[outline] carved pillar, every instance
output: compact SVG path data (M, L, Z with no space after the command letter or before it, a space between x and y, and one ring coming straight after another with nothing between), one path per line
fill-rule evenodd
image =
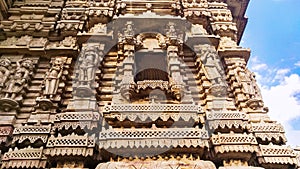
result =
M179 60L178 59L178 47L176 46L168 46L167 50L168 56L168 61L169 59L168 65L169 73L171 77L170 84L171 88L171 92L172 92L174 97L178 100L181 100L184 94L184 85L183 78L181 74L180 65L181 64Z
M122 77L120 91L122 97L129 101L131 97L132 93L134 89L134 71L134 55L136 40L132 22L128 21L125 25L125 28L123 29L123 33L119 33L118 46L118 52L119 54L123 54L125 59L124 59L122 68L123 72Z
M171 77L170 81L171 91L176 100L181 100L183 97L185 88L182 75L181 72L181 68L180 66L181 64L179 60L179 53L182 52L183 48L183 35L179 34L178 30L175 29L175 24L171 22L170 21L167 25L166 34L166 45L167 43L168 65L169 73Z

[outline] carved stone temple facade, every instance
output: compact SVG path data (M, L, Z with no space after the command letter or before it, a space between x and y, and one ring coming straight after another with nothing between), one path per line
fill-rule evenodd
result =
M299 165L297 152L286 145L283 126L268 117L268 109L263 101L253 73L246 67L251 50L238 46L248 20L244 17L249 0L54 0L0 0L0 7L0 152L2 169L27 169L32 168L65 169L69 168L84 169L243 169L296 169Z

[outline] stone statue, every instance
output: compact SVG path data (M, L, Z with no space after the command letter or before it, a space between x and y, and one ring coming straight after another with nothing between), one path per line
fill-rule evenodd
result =
M170 38L174 38L177 37L176 29L175 28L175 24L174 23L170 23L167 25L167 29L166 36Z
M242 90L248 99L253 98L253 97L255 94L255 92L252 80L251 79L252 74L249 70L244 67L246 66L241 66L243 67L239 67L237 71L237 77L236 75L237 80L241 86Z
M239 71L238 76L240 82L242 86L243 92L248 95L249 95L250 99L255 93L254 88L252 84L252 82L250 78L250 74L247 73L249 72L243 71Z
M95 70L96 70L98 65L101 60L99 52L97 47L91 46L87 46L79 57L78 63L79 61L78 70L78 78L79 86L88 86L93 87L93 83L95 76Z
M62 58L57 58L52 62L52 66L46 74L45 81L45 85L44 96L52 98L56 93L59 85L59 79L61 78L63 71L64 59Z
M10 79L6 88L5 94L5 98L15 99L16 97L23 89L30 77L31 72L33 67L33 64L31 60L29 59L22 59L18 61L17 62L17 66L16 70L14 74Z
M10 73L9 66L11 65L11 61L8 59L0 59L0 90L1 92L4 87L5 89L5 85L8 80L9 75L10 77Z
M127 22L126 24L126 28L124 30L124 34L125 38L132 38L134 35L133 24L131 22Z
M204 66L204 72L206 76L210 81L212 85L209 90L211 94L217 97L222 97L226 95L227 91L227 86L226 81L222 78L225 76L220 60L218 59L218 55L214 47L209 45L203 45L202 47L201 45L199 56L200 54L200 59Z
M259 86L258 86L255 78L255 74L254 73L249 71L247 68L247 72L248 70L250 75L250 79L251 79L255 94L254 95L255 98L259 100L262 100L262 97L261 92Z
M200 57L204 58L200 60L202 60L206 70L206 74L207 74L209 80L211 80L212 84L218 84L222 83L221 78L221 74L218 68L218 62L215 57L217 55L216 52L210 49L206 50L203 50L202 52L202 56Z

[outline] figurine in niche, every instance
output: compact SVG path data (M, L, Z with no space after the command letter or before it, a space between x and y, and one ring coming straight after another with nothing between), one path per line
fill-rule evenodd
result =
M256 82L254 73L250 71L246 68L245 69L245 75L247 79L248 84L244 84L244 87L248 87L248 93L247 91L246 95L249 99L246 103L248 107L254 110L261 109L266 109L268 108L264 107L264 102L263 104L261 93L259 88ZM246 86L247 85L249 86Z
M30 75L32 72L33 64L31 60L27 59L22 59L18 61L17 62L17 67L15 72L8 82L8 84L5 93L5 98L15 99L18 94L22 91L30 77Z
M211 94L217 97L220 97L226 95L227 91L227 86L225 80L222 79L222 74L223 74L221 66L221 63L217 60L218 55L214 47L210 46L205 46L201 51L201 60L204 66L204 72L207 77L210 81L212 85L210 89L209 89Z
M126 24L126 28L124 30L124 34L125 38L130 38L134 36L134 33L133 26L132 22L127 22Z
M160 104L167 101L166 93L163 91L159 89L154 89L156 90L152 90L149 94L149 103L154 104Z
M61 77L63 72L64 60L63 58L57 58L52 62L52 66L46 74L45 81L45 85L44 96L51 99L56 93L59 85L59 80Z
M255 98L259 100L262 100L262 97L261 92L259 86L258 86L255 78L255 74L247 69L247 71L249 71L251 82L252 80L252 84L255 92L254 97Z
M11 62L10 60L5 58L6 59L0 59L0 93L5 87L5 85L8 80L9 77L11 73L9 69L10 65L11 67Z
M118 36L119 40L119 43L123 43L121 42L125 40L125 41L130 44L131 44L135 43L135 39L134 37L135 33L133 27L133 23L131 22L127 22L125 25L125 29L124 27L123 31L124 29L123 34L121 32Z
M79 71L78 78L78 82L79 82L78 86L89 86L90 88L94 87L93 84L93 83L95 76L95 71L101 59L100 58L99 51L98 53L97 47L88 46L80 56L78 62L79 60L79 65L78 67Z
M216 61L213 53L207 53L204 59L203 65L204 64L206 69L206 73L207 73L209 79L212 80L212 84L220 84L221 82L221 75L216 65L217 65L217 61Z
M177 35L174 23L169 23L167 26L167 30L166 35L167 37L172 38L177 37Z
M242 90L248 99L252 98L254 96L255 92L252 80L251 79L251 72L247 70L246 71L243 65L238 71L237 69L237 81L240 83Z

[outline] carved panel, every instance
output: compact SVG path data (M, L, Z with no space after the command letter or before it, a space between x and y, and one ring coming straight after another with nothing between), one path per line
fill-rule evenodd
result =
M46 146L47 148L45 152L46 155L55 156L63 155L82 156L86 157L88 156L92 156L94 151L93 150L95 147L95 136L88 136L87 134L82 136L72 133L71 135L63 136L62 137L59 133L57 138L53 136L53 135L49 138Z
M30 168L45 168L47 163L47 159L46 158L43 154L43 148L33 148L30 147L26 148L18 150L17 148L13 150L11 149L6 153L4 155L2 159L2 168L25 168L23 167Z

